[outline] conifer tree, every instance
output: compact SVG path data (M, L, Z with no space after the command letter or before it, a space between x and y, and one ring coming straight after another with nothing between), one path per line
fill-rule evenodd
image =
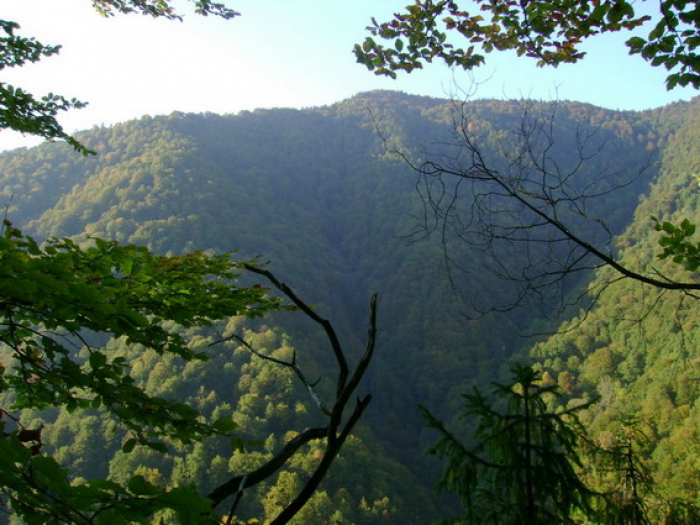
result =
M548 397L559 396L557 385L541 385L539 373L529 366L515 366L512 370L512 382L508 384L495 384L493 394L506 404L505 410L499 410L476 387L472 394L464 394L465 408L464 417L477 417L479 422L473 438L477 445L468 447L426 409L422 409L429 426L439 432L440 440L429 452L448 462L440 483L440 489L459 495L465 510L465 515L447 522L504 525L550 525L562 523L574 523L573 516L576 511L590 516L593 512L592 502L596 495L579 477L576 469L582 466L577 449L583 430L577 416L588 404L558 411L548 408Z

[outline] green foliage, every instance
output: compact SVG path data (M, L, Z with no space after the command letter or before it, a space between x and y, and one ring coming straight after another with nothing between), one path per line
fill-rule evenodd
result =
M39 98L23 89L0 82L0 129L10 129L23 133L35 135L50 140L60 139L66 141L74 149L84 155L90 155L96 153L64 131L57 118L59 113L71 109L79 109L85 107L86 103L51 93ZM0 20L0 70L11 67L19 67L57 54L62 46L42 44L33 38L22 37L18 33L20 26L16 22ZM140 13L154 17L180 21L183 17L172 5L171 0L91 0L94 8L104 16L112 16L117 12L126 14L131 13ZM240 15L222 3L209 0L189 0L194 4L196 13L204 16L212 15L227 19Z
M166 509L174 511L180 524L211 524L215 519L210 502L191 489L179 488L166 491L149 483L142 476L133 476L125 486L110 481L102 480L81 483L73 481L67 472L52 457L35 453L21 441L21 435L15 432L5 433L0 441L0 477L5 497L9 499L13 510L31 525L65 523L76 524L125 525L133 523L150 524L150 518ZM4 431L4 424L0 420L0 431Z
M78 137L99 155L81 158L59 143L0 155L0 184L9 203L9 214L35 236L97 236L146 245L155 251L179 253L199 247L221 252L236 246L248 255L272 260L320 312L333 312L340 334L353 341L365 323L357 314L371 290L382 292L380 345L368 382L375 396L360 433L361 444L350 440L322 487L334 512L357 525L378 522L413 524L429 522L453 503L437 499L431 491L438 465L421 454L429 438L414 407L420 402L446 419L460 411L459 393L470 384L488 385L508 364L509 355L524 342L517 335L542 313L538 310L466 319L470 305L454 292L454 285L478 298L504 300L503 283L483 269L483 260L462 245L455 253L470 273L448 279L440 238L422 236L429 231L413 178L385 149L375 130L377 125L390 146L421 156L424 143L437 144L449 141L454 105L448 101L391 92L365 93L331 106L304 110L268 110L229 116L175 114L91 130ZM111 475L124 484L136 471L160 486L177 486L226 479L228 473L242 472L271 457L292 428L314 426L316 414L286 375L243 358L244 352L235 345L216 355L205 333L183 334L189 345L212 356L208 362L192 361L182 368L177 359L109 342L109 352L126 357L135 381L150 394L192 404L211 420L230 413L238 426L235 434L246 441L265 441L266 445L233 452L226 439L205 446L169 444L177 453L166 458L137 444L131 454L117 453L126 439L92 413L60 411L55 421L36 414L26 414L29 429L44 421L47 447L65 468L86 479ZM565 139L556 159L565 167L571 160L564 146L582 125L609 146L591 165L581 183L605 171L617 172L652 153L647 144L663 144L664 135L652 128L649 114L613 112L581 104L561 103L556 135ZM296 348L311 379L325 377L332 364L322 342L298 315L278 313L261 325L236 325L250 343L274 354ZM466 105L476 129L494 155L501 139L518 120L517 102L481 101ZM615 231L621 231L631 218L639 196L656 172L652 168L611 199L598 201L595 213L607 217ZM264 486L248 489L239 506L238 517L271 519L257 503L277 484L273 478ZM317 460L315 446L286 469L304 480ZM561 382L577 392L580 376L572 372L571 380ZM278 324L284 327L288 343L275 342ZM678 456L669 445L664 459L670 466ZM621 357L615 352L600 367L615 366ZM502 261L515 266L523 261L511 253ZM323 379L318 387L325 393L331 386Z
M221 417L208 423L193 406L149 394L131 378L129 362L99 344L107 335L141 351L151 350L160 355L171 355L187 361L207 360L205 352L191 350L179 328L205 327L222 318L240 315L255 317L281 306L279 301L266 295L261 287L245 288L232 283L243 263L231 260L230 254L211 256L198 252L180 256L156 256L145 248L94 239L85 248L68 239L50 239L43 247L6 222L0 242L0 341L4 346L0 393L11 393L10 405L3 407L2 457L0 480L14 511L31 523L91 523L89 516L96 516L97 523L144 523L155 513L165 508L174 509L182 523L199 522L211 505L193 490L166 491L132 477L125 486L99 480L76 484L51 456L41 454L43 426L30 430L17 423L15 431L5 427L12 411L64 406L68 412L101 408L116 418L131 436L122 445L123 452L129 452L138 444L166 453L165 438L185 443L215 435L228 435L235 425Z
M0 129L11 129L16 131L40 136L50 140L57 139L64 139L75 149L85 156L93 152L65 132L56 117L59 112L74 108L83 108L86 104L75 99L69 100L51 93L39 99L22 89L0 82ZM0 69L22 66L28 63L39 61L43 57L53 56L59 52L61 46L50 46L44 45L32 38L21 37L16 33L20 26L15 22L0 20Z
M677 497L666 498L657 492L655 482L651 474L650 463L644 456L650 445L649 437L642 431L640 422L631 417L616 425L615 429L607 430L599 436L598 446L588 446L591 452L587 458L586 478L604 497L598 499L598 512L601 523L617 525L650 525L655 524L694 525L700 515L700 509L695 501L690 501Z
M664 236L658 241L663 250L658 256L659 259L665 259L671 257L674 263L682 265L685 270L692 272L696 271L700 264L700 242L691 242L689 239L695 234L696 226L687 219L685 219L677 226L667 221L661 222L655 217L651 217L655 223L654 227L655 231L663 232Z
M495 384L494 395L508 403L504 411L496 410L476 387L473 393L463 395L465 407L462 417L477 417L479 422L474 436L475 446L469 449L427 410L423 409L429 427L436 429L440 434L440 440L429 452L449 462L440 483L442 489L459 495L466 512L457 522L532 525L540 524L575 523L573 515L576 510L590 515L593 493L580 478L576 470L581 464L578 448L583 432L576 414L589 406L585 403L559 412L547 407L548 398L559 396L557 386L540 384L540 375L532 368L518 365L512 369L513 378L510 384Z
M12 217L37 239L49 236L106 237L149 246L154 251L180 254L197 246L219 252L240 246L246 255L270 258L321 312L334 312L341 335L355 341L365 319L357 314L371 290L382 292L380 351L367 379L375 398L358 433L361 441L349 440L313 503L313 514L330 523L335 512L356 525L425 523L449 512L455 502L438 499L431 491L438 464L420 453L432 440L414 407L421 402L446 422L461 410L459 393L476 383L484 393L491 381L508 368L513 352L527 342L518 336L544 313L536 308L489 317L471 316L466 295L456 296L452 284L479 298L504 299L503 283L483 269L484 261L465 248L453 252L471 273L448 280L440 238L429 237L413 178L388 154L375 130L378 125L388 145L421 157L424 144L446 143L454 105L447 101L387 92L372 92L326 107L303 110L268 110L229 116L176 114L90 130L78 137L99 155L82 158L60 143L0 155L0 183ZM203 332L193 329L181 333L193 353L207 352L209 361L189 361L126 345L123 338L106 343L108 355L125 357L135 382L149 394L195 406L207 421L230 416L247 448L239 451L223 436L200 444L163 440L174 453L166 456L137 444L129 455L119 452L128 437L123 429L94 410L25 412L22 421L28 430L43 424L43 446L71 475L89 479L110 477L124 486L135 473L157 486L205 487L262 464L298 429L318 424L318 413L285 373L254 361L236 344L208 348L216 334L240 333L256 347L278 356L289 356L294 348L311 379L326 377L332 365L321 341L299 316L281 312L252 324L235 319ZM596 438L629 412L637 412L651 443L641 452L665 498L697 492L697 352L700 345L692 304L679 309L668 293L640 327L611 320L632 317L653 299L619 283L579 329L550 342L541 356L547 382L559 383L579 402L599 395L603 400L580 416ZM604 172L618 173L640 158L659 157L660 175L655 166L611 198L595 201L594 215L605 217L616 234L630 224L640 197L655 180L653 194L643 200L631 232L621 240L620 249L635 244L637 265L672 275L673 261L653 258L659 250L648 216L680 224L682 217L697 217L696 182L686 174L697 172L698 104L694 101L642 113L614 112L582 104L562 103L558 108L556 159L564 167L571 161L567 153L576 130L585 129L607 145L580 182L588 185ZM492 154L519 118L518 103L503 101L479 101L465 105L475 129ZM237 511L239 518L271 519L258 502L277 489L275 478L246 491ZM304 481L318 461L320 447L309 444L285 470ZM523 261L510 252L502 261L514 266ZM333 387L323 379L318 390L327 394ZM80 352L80 363L88 363L88 351Z
M473 9L455 0L417 0L387 22L378 23L375 19L369 30L372 36L354 47L357 60L378 74L395 77L397 71L409 72L437 58L449 65L470 69L486 62L483 53L513 49L517 54L536 58L539 66L576 62L585 56L580 46L586 39L604 33L635 29L650 21L655 25L646 37L634 36L626 41L631 54L639 54L653 66L663 66L671 72L666 81L668 89L689 84L700 88L700 65L696 51L699 44L700 15L694 2L679 0L665 0L661 2L659 15L653 20L639 5L625 1L608 1L570 0L563 2L531 1L524 4L512 0L476 1ZM455 43L455 36L466 40L468 48ZM390 42L384 46L371 37L377 37Z
M608 495L602 506L602 514L605 518L605 522L622 525L651 525L649 505L653 492L653 483L648 466L641 458L638 450L644 446L645 437L631 419L623 425L613 438L612 443L606 443L606 447L590 460L596 469L589 469L603 478L598 484L600 490ZM658 508L660 502L657 497L654 502Z
M646 436L644 447L637 448L637 453L654 478L654 493L664 501L675 501L678 509L697 502L696 496L699 489L700 453L699 418L700 385L697 380L700 361L697 306L692 295L676 295L642 288L625 279L611 285L610 269L599 269L587 288L594 295L605 287L605 294L588 310L576 312L569 321L561 325L557 334L547 337L532 350L531 355L556 379L567 371L571 379L573 398L582 400L596 394L602 400L582 418L592 437L601 442L610 440L605 436L617 434L618 422L634 416L641 432ZM700 166L697 150L690 145L700 140L700 113L694 103L680 103L653 111L656 129L670 127L674 133L663 141L660 175L640 204L628 228L616 241L622 262L673 280L686 279L697 255L691 218L698 217L697 181L688 173L697 173ZM649 227L649 216L658 218L655 229ZM659 251L667 252L667 257L658 258Z
M115 12L127 14L132 13L139 13L157 18L163 18L171 20L181 20L182 16L172 5L172 0L91 0L94 8L104 16L113 16ZM204 16L211 15L218 16L224 19L230 19L239 15L239 13L229 8L223 3L210 0L188 0L194 4L196 13Z

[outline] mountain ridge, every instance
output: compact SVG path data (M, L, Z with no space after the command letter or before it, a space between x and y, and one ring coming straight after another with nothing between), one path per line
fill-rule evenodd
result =
M100 236L147 245L157 251L180 252L197 248L226 251L240 247L242 256L270 259L274 270L337 325L342 335L355 343L362 337L369 294L380 292L380 350L369 386L376 399L365 432L387 456L409 468L415 476L438 469L420 454L431 443L431 435L423 429L415 405L420 402L442 417L455 420L464 390L502 378L512 361L528 355L529 343L518 336L540 318L537 309L470 319L470 294L504 302L509 297L501 282L483 268L483 262L455 237L448 238L450 253L468 272L449 275L442 237L415 188L425 181L392 152L399 151L418 161L452 152L453 122L467 115L495 159L498 141L521 119L523 104L513 101L473 101L463 106L450 101L383 91L364 93L333 105L301 110L274 109L243 112L233 116L175 114L136 120L112 127L81 132L78 137L99 154L94 158L81 158L60 143L0 155L0 177L9 218L27 232L41 238L49 236ZM662 192L664 171L675 160L663 157L669 144L684 152L681 169L700 169L691 149L679 146L695 139L690 130L700 100L643 112L616 112L578 103L529 103L529 107L557 111L558 158L567 159L568 146L580 129L589 130L607 144L611 154L593 160L588 176L613 173L627 166L649 167L615 198L599 205L617 234L634 231L647 254L654 255L652 230L645 230L640 218L660 192L673 202L674 186L688 190L692 184L681 177ZM532 355L566 387L568 373L578 377L600 345L594 342L577 353L579 361L566 365L571 354L554 355L558 340L552 339ZM314 337L293 321L280 321L298 347L314 346ZM573 397L596 393L592 382L570 392ZM424 497L432 489L427 485L411 484ZM407 519L406 510L395 510L395 523ZM698 217L695 209L684 204L675 211L691 210L690 218ZM436 517L429 508L418 520ZM647 166L656 154L661 163ZM584 288L593 276L577 282ZM323 362L319 349L312 354Z

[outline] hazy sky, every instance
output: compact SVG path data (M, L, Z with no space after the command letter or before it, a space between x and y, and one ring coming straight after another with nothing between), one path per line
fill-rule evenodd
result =
M2 0L2 19L19 22L24 36L34 36L44 44L63 44L61 54L19 69L3 71L0 81L22 87L39 96L51 92L89 102L88 108L63 114L61 120L68 132L171 111L233 113L257 108L321 106L342 100L359 92L374 89L394 89L416 94L445 97L470 88L473 76L480 83L474 98L528 98L578 100L614 109L644 109L695 96L694 89L665 91L664 71L652 68L637 57L627 57L620 35L607 36L588 45L589 55L583 62L554 69L539 69L532 60L505 53L487 55L487 65L471 75L438 64L395 80L377 77L356 63L351 51L354 43L362 41L372 16L385 21L410 0L227 0L227 4L242 12L244 16L228 21L188 14L183 23L155 20L139 15L119 16L105 20L92 9L90 0ZM0 130L0 150L24 144L21 136ZM182 3L184 13L192 12L187 3Z

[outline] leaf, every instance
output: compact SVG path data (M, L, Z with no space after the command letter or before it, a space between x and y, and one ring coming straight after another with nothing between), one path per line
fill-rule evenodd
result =
M93 351L89 357L89 363L92 369L96 371L102 368L106 364L107 360L106 356L102 353L97 351Z
M145 443L145 445L155 451L159 452L163 454L167 454L168 453L168 449L166 445L161 442L149 441Z
M211 507L211 501L198 495L193 489L185 487L176 487L171 490L163 493L159 497L159 502L175 511L180 525L200 525L204 522L207 523L213 516L213 510Z
M220 417L215 420L212 425L216 430L222 433L226 433L235 430L238 426L231 417Z
M153 496L162 493L162 489L148 482L142 475L136 475L129 479L127 486L129 491L135 495L140 496Z
M135 438L132 438L128 440L122 445L122 452L124 453L128 453L132 452L138 442Z

